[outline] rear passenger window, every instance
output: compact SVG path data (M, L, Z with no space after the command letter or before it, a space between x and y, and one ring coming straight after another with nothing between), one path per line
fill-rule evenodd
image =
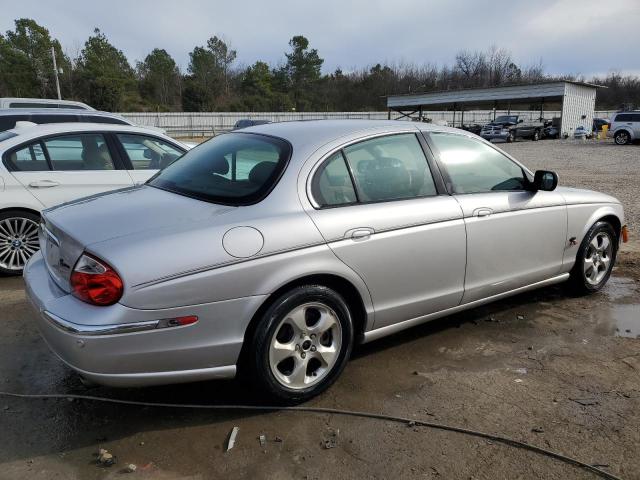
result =
M48 164L40 143L35 143L14 152L9 155L9 161L14 170L19 171L45 171L49 170Z
M104 138L102 134L81 134L75 135L62 136L48 139L44 141L45 146L50 158L53 170L71 171L92 170L114 170L114 165Z
M398 134L373 139L355 144L345 148L344 152L351 171L354 175L359 201L364 202L371 202L436 195L436 188L425 156L415 134Z
M314 199L322 206L334 206L355 203L357 199L354 187L345 161L341 152L336 152L319 168L312 182L312 191Z

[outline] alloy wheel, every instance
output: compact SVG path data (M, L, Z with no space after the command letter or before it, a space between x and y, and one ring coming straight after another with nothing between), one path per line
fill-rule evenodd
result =
M38 232L39 224L30 219L22 217L11 217L0 220L0 267L7 270L18 272L23 269L32 255L37 252L39 248Z
M623 131L618 133L617 133L615 137L615 143L619 145L626 145L629 141L629 135L627 132Z
M272 373L280 384L290 389L299 390L307 388L321 381L332 370L338 359L342 345L342 336L339 318L333 309L322 303L314 302L300 305L285 315L275 330L269 346L269 362Z
M583 264L583 270L586 281L592 285L598 285L607 274L611 266L613 251L613 245L611 237L606 232L599 232L593 238L586 249Z

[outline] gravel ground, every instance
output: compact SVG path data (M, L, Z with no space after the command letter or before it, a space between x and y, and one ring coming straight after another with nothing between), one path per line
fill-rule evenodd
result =
M636 237L640 235L640 203L637 198L640 193L640 145L616 146L612 141L583 143L579 141L567 140L548 140L538 142L524 141L508 144L504 143L497 145L532 169L549 169L557 172L562 185L595 190L615 196L624 204L627 224Z
M612 277L603 292L585 297L570 297L561 285L531 292L417 327L356 349L342 376L326 393L308 403L312 406L369 411L449 424L506 436L569 455L626 479L640 479L640 242L635 240L621 251ZM0 479L122 479L128 464L137 464L137 471L125 478L158 479L266 478L270 479L383 478L450 479L592 479L596 476L546 457L493 442L450 432L333 415L191 411L61 400L22 400L0 396ZM239 404L259 402L238 382L216 382L141 389L114 389L86 386L50 352L35 328L21 278L0 278L0 391L39 393L72 393L150 402ZM503 146L532 169L543 168L558 170L563 184L596 189L614 194L624 202L632 229L638 233L638 175L634 167L640 159L640 148L550 141L516 143ZM112 467L101 466L96 459L99 447L109 450L118 462ZM240 429L234 449L225 452L228 434L235 425ZM257 438L266 435L264 446Z

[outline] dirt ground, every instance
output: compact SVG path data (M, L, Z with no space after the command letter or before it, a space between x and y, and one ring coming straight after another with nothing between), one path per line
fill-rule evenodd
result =
M577 298L557 286L528 293L427 324L358 348L337 384L308 405L384 413L442 423L503 435L571 456L627 479L640 479L640 251L638 236L640 148L551 142L518 142L505 148L533 168L553 168L559 172L562 184L595 188L618 196L625 203L634 240L623 247L609 285L599 294ZM304 479L347 478L494 479L539 479L597 478L592 474L537 454L465 435L374 420L294 412L253 413L194 411L61 400L23 400L0 397L0 479L94 479L129 478L180 479L239 478ZM258 403L234 381L127 390L87 387L50 352L33 326L20 277L0 280L0 390L30 393L74 393L153 402L231 404ZM113 467L98 466L95 455L100 447L108 450L118 458ZM225 452L227 437L234 426L240 427L233 450ZM138 466L136 473L125 474L123 468L130 462ZM263 433L267 440L263 447L257 438Z

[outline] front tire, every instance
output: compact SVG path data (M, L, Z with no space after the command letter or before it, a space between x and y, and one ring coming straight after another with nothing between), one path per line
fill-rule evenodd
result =
M617 253L617 235L611 224L600 220L592 226L584 237L577 254L576 262L570 276L570 284L577 293L582 294L594 293L602 289L608 280L614 265Z
M540 132L537 130L535 130L532 139L532 141L538 141L540 138Z
M509 143L515 142L516 136L514 131L510 131L506 139L506 142Z
M614 136L614 140L617 145L626 145L630 143L631 143L631 139L630 135L627 131L623 130L616 132Z
M344 368L352 350L354 333L352 317L347 304L341 295L328 287L317 285L305 285L293 289L276 299L265 312L259 322L250 344L251 381L272 401L288 404L306 401L327 389L337 378Z
M8 210L0 213L0 274L7 276L21 275L26 264L33 254L37 252L39 248L38 232L40 219L38 215L33 213L19 210Z

